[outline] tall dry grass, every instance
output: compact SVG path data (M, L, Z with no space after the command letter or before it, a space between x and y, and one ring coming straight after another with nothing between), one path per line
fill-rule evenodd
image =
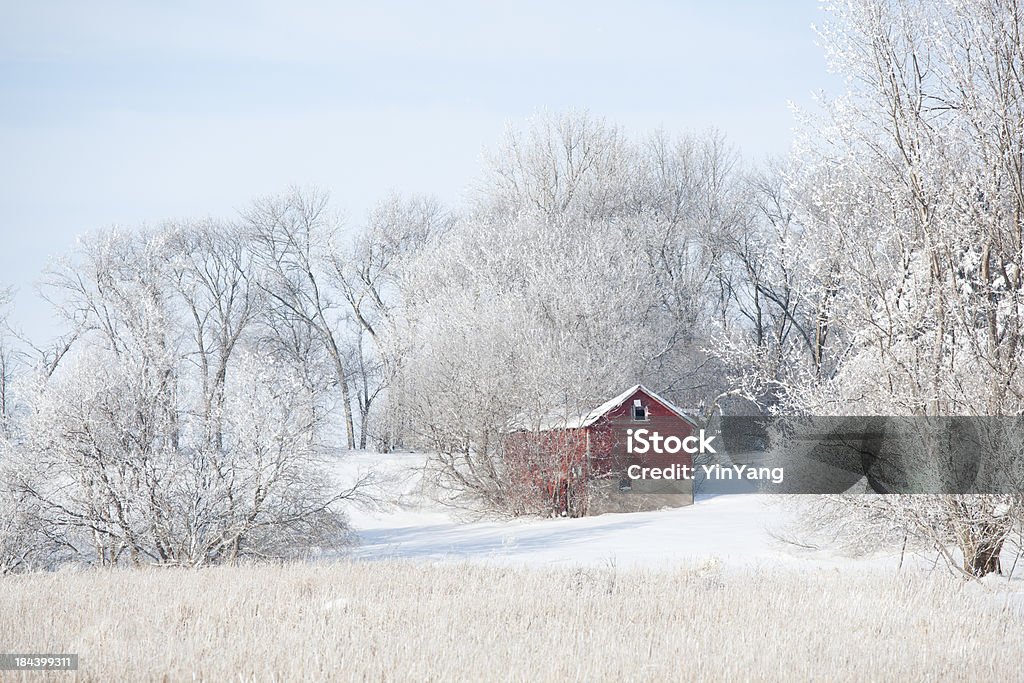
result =
M121 570L0 577L0 652L69 652L81 655L81 669L76 673L0 673L2 681L309 681L324 680L495 681L628 680L1015 680L1024 675L1024 612L1011 596L993 594L944 576L856 574L852 572L723 571L713 566L672 572L513 569L465 565L382 562L171 570Z

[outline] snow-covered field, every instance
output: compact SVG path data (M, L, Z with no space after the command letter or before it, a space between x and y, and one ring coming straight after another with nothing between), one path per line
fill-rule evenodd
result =
M391 559L400 558L467 561L530 566L604 566L665 568L699 565L711 560L732 567L838 567L852 562L849 558L801 546L791 507L775 496L743 495L698 496L694 506L641 513L611 514L582 518L540 519L536 518L472 521L464 512L439 505L423 494L420 479L425 457L417 454L380 454L367 452L347 455L335 464L336 475L343 481L352 481L358 473L374 472L379 480L373 495L382 501L378 508L351 507L348 514L360 540L352 555L362 559ZM856 561L877 568L897 565L896 553Z

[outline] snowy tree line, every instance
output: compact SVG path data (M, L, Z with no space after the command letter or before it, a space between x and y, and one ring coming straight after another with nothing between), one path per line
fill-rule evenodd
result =
M22 340L20 358L4 350L4 506L4 566L9 569L65 554L105 564L152 562L191 565L289 554L345 537L338 502L361 494L358 486L339 490L323 475L323 460L346 448L417 448L435 453L437 483L465 504L512 513L539 512L546 503L538 492L510 478L502 463L502 435L528 421L581 412L640 377L693 400L722 388L704 317L724 315L728 304L719 277L723 239L742 225L742 184L735 158L718 136L631 140L613 126L581 114L542 118L525 132L511 132L496 153L470 207L457 216L431 199L394 196L377 206L358 230L347 230L322 191L297 189L256 200L231 220L178 221L147 229L99 231L86 238L45 276L44 292L65 324L65 334L48 347Z
M419 448L432 452L436 482L455 501L515 514L543 511L544 496L508 475L503 459L503 435L580 415L625 387L642 381L685 407L829 415L1020 415L1022 410L1020 315L1024 213L1024 59L1021 10L1010 0L850 0L833 4L821 37L835 69L847 77L847 93L802 116L792 157L752 167L719 134L631 136L609 122L583 114L545 115L506 133L459 210L419 197L390 196L358 226L342 222L321 190L296 190L256 200L229 221L183 221L145 230L99 232L86 239L45 279L51 302L67 323L57 343L29 351L9 338L0 343L0 417L4 441L0 563L9 570L63 550L101 562L202 563L287 554L340 537L345 524L336 504L360 489L338 490L323 478L320 461L339 448ZM999 550L1018 522L1019 496L1001 496L875 497L836 501L852 535L880 539L895 535L959 552L966 573L997 571Z

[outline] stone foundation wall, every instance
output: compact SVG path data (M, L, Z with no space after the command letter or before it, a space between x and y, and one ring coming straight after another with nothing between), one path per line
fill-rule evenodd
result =
M608 513L638 512L687 506L693 504L693 481L664 481L642 480L633 481L630 490L622 491L618 479L601 479L590 482L588 488L588 501L587 514L592 515Z

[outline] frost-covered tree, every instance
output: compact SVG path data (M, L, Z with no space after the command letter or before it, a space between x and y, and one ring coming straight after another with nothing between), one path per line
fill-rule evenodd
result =
M348 448L356 448L356 434L353 416L351 391L352 373L347 363L342 321L344 300L334 283L332 247L338 243L340 218L330 210L328 193L316 189L307 191L293 189L281 195L259 198L242 216L254 254L252 280L265 294L270 312L287 327L305 326L322 347L331 364L342 410Z
M23 397L19 398L18 385L27 369L11 338L7 320L8 306L13 298L10 290L0 290L0 575L30 569L51 567L66 556L66 544L60 530L49 527L39 513L38 506L18 484L24 477L23 464L16 449L19 441L18 421L24 412Z
M400 443L407 428L402 425L396 412L388 409L388 390L403 360L404 352L396 332L400 325L396 318L403 295L415 295L406 290L406 279L412 262L422 250L442 239L450 227L452 218L434 198L392 195L375 206L370 212L365 226L347 244L335 245L331 259L334 278L348 306L350 365L356 368L353 378L353 392L359 412L359 448L366 448L371 439L380 449L389 450Z
M336 450L330 445L329 404L316 352L297 363L280 353L288 330L275 326L276 344L266 344L267 315L262 290L252 284L256 268L245 228L206 223L169 225L137 232L107 231L83 240L73 257L62 262L50 276L51 296L76 332L57 365L43 365L27 381L22 397L25 407L4 447L2 505L13 502L21 535L29 539L32 528L52 531L50 541L74 550L78 557L103 564L146 563L198 565L250 557L283 557L344 542L348 532L337 502L359 495L362 482L339 488L325 474L322 460ZM293 341L297 351L322 348L321 340L301 324Z
M11 300L10 290L0 289L0 436L7 435L9 428L9 421L13 406L13 397L11 387L14 375L15 360L13 350L10 346L6 328L6 310Z
M1024 156L1024 87L1016 72L1024 47L1015 37L1022 17L1011 2L877 2L840 3L825 34L835 66L850 76L850 93L831 104L832 115L821 128L811 128L803 141L802 163L793 180L814 268L835 271L838 286L830 322L845 333L836 339L849 356L829 383L842 382L874 408L895 413L1013 415L1023 408L1020 372L1022 216L1024 212L1021 160Z
M1024 192L1024 45L1020 38L1024 16L1015 3L1002 0L924 2L916 0L851 0L829 4L830 19L821 34L834 68L847 77L847 93L825 105L825 116L805 119L787 189L794 222L799 226L800 248L781 253L784 266L801 277L797 292L814 305L813 327L803 332L820 340L820 356L808 370L779 377L756 371L747 380L773 382L785 409L811 414L952 415L1018 416L1024 410L1021 337ZM927 537L941 547L958 547L964 571L979 575L998 570L998 552L1020 507L1018 495L858 499L854 504L880 512L867 518ZM946 463L925 448L916 466L941 480Z
M47 525L78 541L83 556L101 564L144 563L197 565L241 558L290 556L312 546L328 546L345 541L345 522L330 506L350 492L333 490L317 468L322 451L315 435L316 412L298 380L275 372L274 366L257 357L240 359L236 378L228 381L222 410L223 440L217 449L207 441L201 422L193 425L187 413L152 386L159 379L132 357L117 359L99 350L74 357L59 375L38 385L30 401L32 412L22 425L20 489L28 494Z
M185 222L167 226L170 257L168 276L183 312L180 319L183 328L188 330L188 361L198 373L202 420L206 437L213 448L220 448L223 438L222 418L229 368L236 353L252 337L254 325L266 311L261 291L249 280L254 268L254 259L243 229L236 225L207 220L200 222Z
M631 140L619 129L587 115L540 116L524 131L510 130L475 190L473 205L440 240L414 258L405 278L398 335L404 359L395 379L398 404L421 444L436 453L442 482L495 508L521 513L537 508L509 473L503 449L508 433L576 418L633 383L645 382L688 404L722 391L706 346L728 303L722 284L723 249L745 214L733 156L719 136Z

